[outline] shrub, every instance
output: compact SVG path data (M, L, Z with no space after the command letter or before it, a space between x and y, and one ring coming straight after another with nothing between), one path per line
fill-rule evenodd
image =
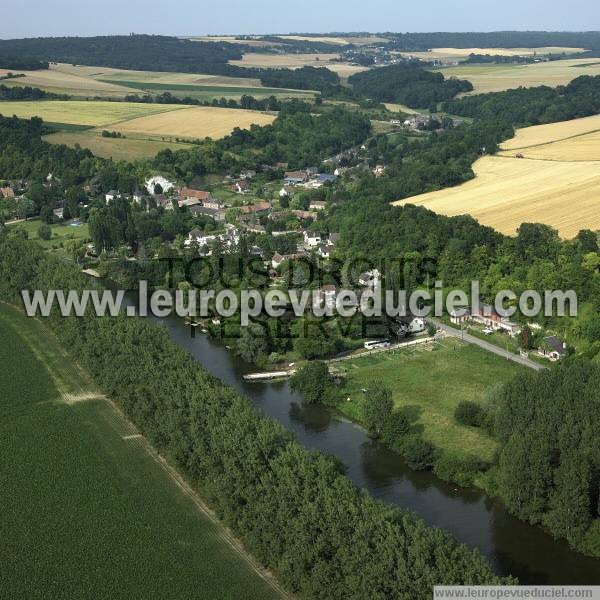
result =
M479 404L471 401L461 401L456 408L454 415L457 422L463 425L475 427L479 427L482 425L485 415L483 410Z
M401 443L402 437L408 434L410 430L410 423L405 414L399 411L394 411L389 414L389 416L384 424L381 436L384 442L393 448L399 448Z
M51 228L48 224L44 223L38 228L37 235L39 239L44 240L50 240L52 236L52 232Z
M473 485L476 475L487 468L487 464L483 461L474 457L460 458L447 455L442 455L435 460L434 473L443 480L453 482L464 487Z
M408 465L415 470L425 470L432 467L435 457L435 447L430 443L426 441L418 435L408 435L401 441L400 449Z

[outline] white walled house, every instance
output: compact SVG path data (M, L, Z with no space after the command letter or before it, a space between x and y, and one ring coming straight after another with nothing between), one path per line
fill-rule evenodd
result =
M321 244L322 240L321 234L319 232L315 232L305 231L304 234L304 244L306 248L314 248Z
M162 189L162 192L165 193L171 191L174 187L174 183L168 180L164 177L159 175L150 178L145 182L145 186L149 194L154 195L155 193L155 186L159 184Z

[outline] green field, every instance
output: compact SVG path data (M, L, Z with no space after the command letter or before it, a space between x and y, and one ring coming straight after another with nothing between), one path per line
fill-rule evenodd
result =
M342 403L341 410L355 420L362 420L361 399L372 381L381 382L392 390L395 405L405 410L417 426L423 426L424 438L447 453L459 458L475 456L487 461L491 461L496 445L494 440L478 429L459 425L454 418L454 411L460 401L467 400L481 403L485 400L486 392L497 384L507 381L522 368L475 346L465 344L458 340L447 340L433 345L419 346L336 363L335 370L341 372L346 378L344 394L351 401Z
M104 126L145 116L186 108L185 105L156 104L121 102L99 101L75 101L40 100L38 101L8 101L0 103L0 114L27 119L37 116L48 122L66 124L92 126Z
M48 249L58 247L63 243L72 240L78 240L83 242L89 239L89 231L87 223L83 223L79 226L72 226L68 224L59 224L51 225L52 237L50 240L40 240L38 237L38 230L42 222L40 219L33 219L10 224L7 226L15 230L20 229L27 232L29 239L34 239L44 247Z
M85 374L78 370L50 332L39 322L25 317L5 305L0 305L0 389L0 447L3 461L0 470L0 501L2 513L0 596L7 598L173 598L265 599L278 597L276 592L253 568L251 562L209 512L204 513L201 502L157 460L135 430L92 385Z
M208 100L221 97L238 99L243 95L250 95L259 98L271 96L296 97L313 97L316 93L308 91L293 90L278 88L259 87L227 86L192 84L162 83L149 81L134 81L112 80L101 80L105 83L119 85L138 90L158 93L167 91L176 96L188 96Z
M134 137L131 133L125 138L118 138L102 137L100 131L62 131L42 137L45 141L56 144L64 144L71 147L78 145L82 148L88 149L96 156L116 160L134 160L154 157L159 151L166 149L176 150L192 148L190 144L179 142L158 140Z

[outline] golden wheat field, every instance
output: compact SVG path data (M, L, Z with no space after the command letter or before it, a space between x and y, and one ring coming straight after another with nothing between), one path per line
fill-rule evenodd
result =
M600 61L596 59L574 59L519 65L478 65L468 64L441 68L437 69L447 77L456 77L469 80L474 85L474 90L468 95L483 93L494 92L521 87L534 87L544 85L554 87L567 84L575 78L585 75L600 75Z
M209 137L216 139L228 135L235 127L248 128L253 124L264 126L273 122L275 115L256 111L207 107L189 107L181 110L168 112L157 115L144 116L120 123L110 129L125 134L143 134L150 137L163 136L174 136L184 138L200 138Z
M600 230L600 114L592 117L520 129L514 138L503 144L504 151L495 156L483 157L473 165L476 178L460 186L413 197L395 204L417 204L446 215L470 214L483 224L488 225L506 234L513 235L522 222L540 222L553 226L565 238L573 237L582 229ZM516 158L518 153L524 158Z
M585 134L589 134L600 130L600 115L594 115L589 117L554 123L522 128L517 131L515 137L503 143L500 147L504 150L516 150L546 144L553 142L564 140Z
M483 157L473 165L476 178L460 186L417 196L395 203L396 205L411 204L421 205L435 212L451 216L469 214L480 222L508 235L514 235L522 222L541 222L556 228L563 238L572 238L582 229L600 230L600 164L592 162L562 162L520 159L504 157Z

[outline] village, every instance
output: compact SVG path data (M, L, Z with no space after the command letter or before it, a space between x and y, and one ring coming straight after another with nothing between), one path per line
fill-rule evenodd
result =
M149 177L131 193L110 190L94 198L91 186L84 188L88 199L83 201L82 212L97 205L109 206L116 202L125 202L148 213L154 210L187 212L195 225L172 243L184 252L191 252L196 256L210 257L215 247L223 254L235 253L244 238L248 254L262 261L274 287L282 286L283 275L292 265L313 264L323 268L335 256L340 234L329 230L324 219L336 181L342 177L352 177L352 172L370 170L376 178L384 174L386 166L378 164L371 168L366 160L367 148L363 146L350 149L324 161L323 165L329 172L321 172L317 167L287 171L286 164L265 166L262 173L248 169L209 184L183 185L159 173ZM553 335L546 335L537 323L527 324L527 336L520 325L498 315L494 308L484 304L480 311L472 314L467 311L450 314L446 322L508 349L527 360L530 356L555 362L565 357L568 351L565 343ZM14 222L28 219L32 210L27 181L4 182L0 190L0 198L13 207ZM412 335L425 335L428 328L426 319L409 315L397 321L396 341ZM81 219L71 217L66 201L58 201L46 221L57 223L68 222L71 227L82 227ZM334 284L321 282L315 290L322 306L330 310L335 307L335 295L339 290ZM372 288L381 282L381 274L376 269L359 274L355 290ZM430 116L414 115L400 125L417 130L432 120ZM391 346L387 337L364 342L365 349ZM98 260L100 253L89 240L85 247L85 255L90 261ZM50 173L44 186L50 190L60 184Z

